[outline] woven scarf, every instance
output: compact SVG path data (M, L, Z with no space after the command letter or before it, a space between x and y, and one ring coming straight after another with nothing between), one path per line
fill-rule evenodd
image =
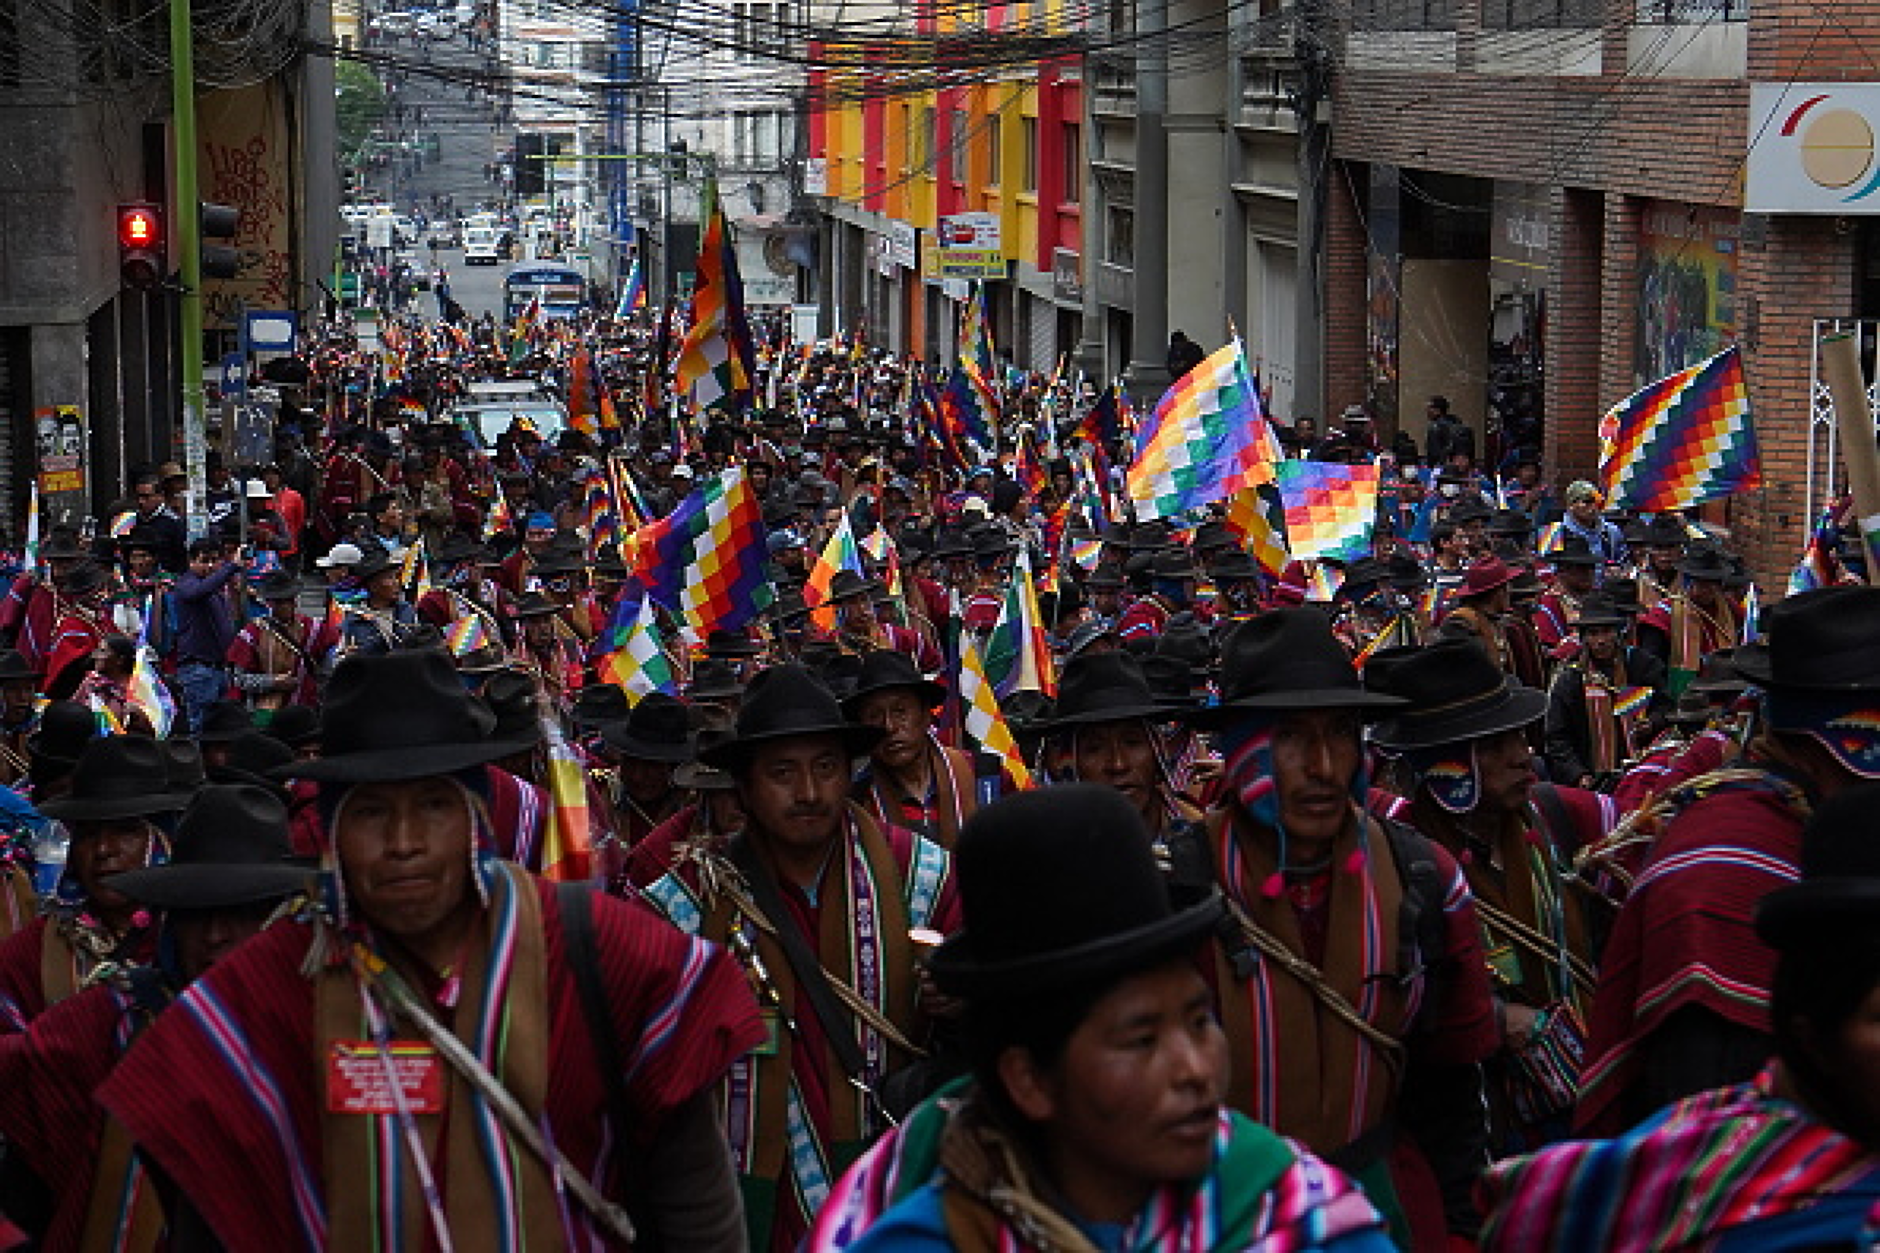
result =
M1228 1105L1323 1155L1353 1142L1388 1116L1396 1094L1396 1072L1375 1043L1321 1007L1312 989L1274 962L1260 959L1245 971L1235 969L1225 948L1217 945L1215 981L1221 991L1222 1019L1234 1057ZM1359 815L1334 845L1330 892L1327 948L1319 969L1326 984L1344 998L1370 1024L1391 1037L1403 1039L1417 1016L1425 984L1421 972L1398 970L1404 890L1393 856L1363 856L1367 819ZM1308 954L1295 910L1284 896L1256 889L1280 874L1271 841L1258 837L1257 822L1235 808L1211 813L1206 827L1224 890L1253 921L1304 960Z
M1040 1173L1024 1145L989 1116L980 1102L970 1098L948 1121L939 1139L938 1158L946 1179L941 1203L952 1247L962 1253L1099 1253L1094 1241L1046 1199ZM1195 1183L1159 1186L1127 1227L1117 1248L1127 1253L1189 1253L1244 1248L1267 1195L1296 1159L1283 1141L1272 1135L1235 1135L1232 1117L1223 1110L1217 1122L1212 1169Z
M868 1138L871 1111L868 1098L851 1084L831 1050L809 1057L780 1022L773 1022L773 1044L735 1061L726 1080L726 1125L738 1171L759 1180L784 1180L784 1191L806 1218L819 1210L842 1164L839 1152ZM852 805L837 855L832 858L821 885L818 935L806 937L826 969L903 1030L912 1022L917 991L909 930L929 924L930 901L909 903L918 893L919 866L901 873L885 833L864 810ZM808 1000L799 993L787 955L777 940L738 911L728 894L719 893L707 909L699 935L722 944L734 933L755 952L779 1001L799 1023L814 1016ZM859 1030L866 1081L874 1084L892 1067L907 1061L874 1030ZM819 1066L830 1106L819 1119L807 1106L797 1073ZM794 919L771 919L774 926L795 925Z
M1472 813L1480 802L1480 782L1473 740L1462 743L1406 751L1403 759L1410 769L1416 784L1443 810L1451 814Z
M328 1106L321 1118L331 1248L366 1251L448 1248L511 1251L555 1249L564 1246L564 1216L546 1165L513 1140L486 1099L438 1057L446 1094L442 1113L415 1113L405 1101L395 1113L339 1113ZM531 1114L541 1117L549 1083L545 944L539 898L521 871L501 866L489 878L490 899L470 940L452 1025L458 1036ZM415 1032L395 1020L348 962L325 966L315 980L317 1063L328 1068L339 1049L376 1060L390 1077L400 1055L415 1050L436 1057ZM370 937L349 956L361 962L384 959Z
M446 1097L442 1114L418 1114L401 1099L394 1113L321 1113L330 1248L350 1250L485 1249L506 1253L563 1247L567 1220L546 1165L513 1140L486 1099L438 1057ZM540 1117L547 1095L549 1034L545 940L538 896L521 870L496 859L483 770L479 767L455 774L471 823L470 880L482 905L461 968L445 986L454 1003L439 1016L529 1113ZM341 1045L378 1062L387 1078L412 1050L436 1057L414 1028L400 1022L365 983L361 964L387 961L383 941L350 907L332 833L337 830L349 790L326 804L318 928L306 971L315 983L315 1064L327 1075Z

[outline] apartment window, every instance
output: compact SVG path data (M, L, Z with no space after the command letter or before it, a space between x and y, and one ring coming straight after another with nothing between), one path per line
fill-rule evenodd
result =
M1002 149L1002 118L998 112L988 114L985 125L987 138L988 170L985 182L988 187L997 187L1001 185Z
M1038 189L1038 119L1031 117L1020 118L1023 174L1021 187L1024 192L1035 193Z
M1599 26L1603 19L1603 0L1482 0L1481 24L1485 30L1521 30L1537 28L1583 28Z
M1080 124L1062 124L1061 157L1062 161L1060 203L1067 204L1080 204L1084 167L1081 128Z
M1699 24L1711 21L1747 22L1749 18L1749 0L1637 0L1637 22L1652 24Z
M733 28L733 43L740 61L753 62L763 59L764 54L777 44L780 26L787 16L787 6L783 4L757 3L739 3L732 6Z
M1452 0L1354 0L1352 11L1354 28L1364 30L1454 30L1455 23Z
M957 185L963 184L967 173L968 137L968 116L966 110L957 108L950 111L948 136L950 176L953 183Z
M1109 32L1113 34L1131 34L1135 31L1136 17L1136 9L1135 0L1108 0L1106 7Z
M1107 210L1104 246L1104 256L1107 261L1120 266L1133 267L1133 208L1112 205Z
M931 107L925 107L920 110L910 145L910 164L917 172L932 172L936 155L936 140L937 110Z

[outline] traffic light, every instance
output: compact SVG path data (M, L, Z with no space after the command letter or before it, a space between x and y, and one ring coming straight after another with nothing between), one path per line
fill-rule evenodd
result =
M166 272L164 253L165 245L162 214L157 206L145 202L118 205L117 224L121 282L125 288L142 291L152 290L161 283Z
M233 207L204 201L199 203L200 249L200 267L203 278L236 278L242 265L240 253L231 245L212 242L218 240L233 241L240 225L240 211Z

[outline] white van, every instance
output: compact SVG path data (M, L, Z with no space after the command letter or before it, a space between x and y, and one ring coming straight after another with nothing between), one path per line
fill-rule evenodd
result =
M500 234L496 227L473 223L464 230L464 252L463 261L465 265L497 265L500 259Z

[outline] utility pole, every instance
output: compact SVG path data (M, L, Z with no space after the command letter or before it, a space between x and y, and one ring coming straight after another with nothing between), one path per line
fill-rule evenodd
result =
M184 459L187 481L187 528L192 537L206 531L206 400L203 375L203 327L199 184L191 0L170 0L173 133L175 148L173 235L178 251L180 288L178 306L182 388Z

